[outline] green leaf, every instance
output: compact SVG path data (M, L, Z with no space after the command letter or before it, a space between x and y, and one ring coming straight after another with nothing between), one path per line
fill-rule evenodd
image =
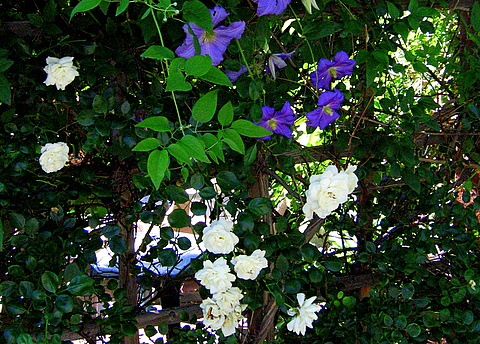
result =
M121 331L125 336L130 337L136 334L138 330L135 324L131 322L126 322L128 323L122 323L121 326Z
M140 128L146 128L159 132L169 132L173 129L169 126L167 118L162 116L153 116L155 117L150 117L136 124L135 127Z
M100 3L104 0L83 0L75 6L70 15L70 21L76 13L89 11L100 5Z
M226 129L224 130L219 132L220 139L224 142L233 150L241 154L245 154L245 147L242 139L239 133L236 131L232 129Z
M392 18L392 19L396 19L401 16L399 15L401 14L397 7L393 4L392 3L387 1L386 3L387 5L388 12Z
M186 60L185 65L185 71L186 75L190 75L195 77L199 77L204 75L211 69L212 65L212 60L210 56L206 55L195 55Z
M181 228L190 226L190 218L184 209L182 209L178 208L173 210L168 217L168 222L172 228Z
M119 4L116 10L116 14L115 15L117 16L124 12L127 8L130 2L130 0L120 0Z
M168 152L165 150L153 150L149 155L147 163L147 170L148 174L152 181L156 189L158 190L168 168L170 163L169 158Z
M258 216L262 216L268 214L268 212L272 209L272 205L270 199L266 198L255 198L250 201L248 205L248 208L254 215Z
M11 103L11 85L9 81L7 80L3 74L0 74L0 102L10 105Z
M21 333L18 337L16 341L17 344L33 344L33 340L30 334L25 333Z
M171 185L165 189L165 191L171 200L175 202L176 204L180 204L188 202L190 198L183 188L177 186Z
M191 135L184 135L178 143L189 153L190 157L202 162L211 163L205 153L205 146L203 142L197 138Z
M116 254L121 254L126 252L127 250L127 246L124 238L118 235L116 235L109 239L108 244L110 249Z
M239 183L238 179L237 178L233 172L229 171L223 171L219 173L218 173L216 177L216 180L221 189L225 191L229 191L235 188Z
M477 1L475 1L472 7L471 14L471 18L470 18L472 26L475 31L480 32L480 3Z
M273 133L272 132L260 126L256 125L249 121L244 119L240 119L233 122L231 128L238 132L241 135L248 137L255 138L259 138L271 135Z
M192 115L194 119L198 122L203 123L208 123L214 116L217 105L217 98L218 90L213 90L204 95L199 99L197 101L193 107L192 111Z
M212 66L208 72L200 77L200 79L213 83L217 85L228 86L233 86L232 82L230 80L226 75L225 73L215 66Z
M20 295L24 296L22 297L28 298L32 297L32 295L35 289L35 287L33 283L29 281L21 281L19 284L19 289Z
M83 275L78 275L73 278L68 286L67 291L69 291L72 295L77 296L82 296L89 295L93 291L92 287L94 283L93 279L86 275L82 274Z
M140 56L144 58L148 58L160 60L165 59L172 59L176 58L174 52L167 48L162 46L157 45L153 45L146 49Z
M4 233L2 221L0 219L0 252L4 251L3 250L3 241Z
M406 169L402 171L402 175L403 179L408 186L418 194L420 194L421 188L421 183L420 178L409 170Z
M395 322L394 324L398 329L402 329L406 327L407 325L407 319L405 315L401 315L395 318Z
M59 280L58 276L54 273L50 271L47 271L42 274L41 278L41 282L44 289L48 291L48 292L55 293L59 286Z
M9 69L14 62L15 61L13 61L9 59L4 58L0 58L0 73L2 73Z
M190 156L188 152L180 145L176 143L170 145L166 148L169 154L173 156L178 162L180 164L186 164L190 166L192 165L191 157Z
M402 294L403 298L407 299L411 299L413 297L415 290L413 284L409 283L402 287Z
M256 143L255 145L251 146L246 152L244 156L244 165L247 166L251 165L256 159L257 158L258 150Z
M189 239L185 237L181 237L177 239L178 247L182 250L187 250L191 247L191 243Z
M223 126L227 126L231 124L234 116L233 106L231 102L229 101L219 110L218 115L218 119L219 123Z
M208 32L213 32L212 16L209 10L206 5L201 2L197 0L191 0L193 1L188 1L183 4L182 11L183 17L186 22L191 22L204 29Z
M93 102L92 107L95 112L105 114L108 112L108 102L105 98L98 94L96 94L94 99Z
M340 261L337 260L333 261L326 261L325 263L325 267L329 270L335 272L339 272L343 267L343 263Z
M188 82L186 82L185 77L181 71L177 71L173 70L175 71L170 71L169 75L167 78L167 84L166 91L170 92L179 91L189 91L192 89L192 85Z
M144 152L153 150L160 146L160 143L158 139L154 138L146 138L138 143L132 150L133 151L140 151Z
M63 313L68 313L73 311L74 305L73 300L71 296L66 294L61 294L56 297L55 304L56 308Z

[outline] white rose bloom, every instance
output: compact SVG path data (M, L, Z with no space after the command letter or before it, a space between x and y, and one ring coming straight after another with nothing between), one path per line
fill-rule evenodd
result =
M232 232L233 226L233 222L222 219L218 219L220 220L213 221L211 225L203 230L203 235L202 239L206 249L210 252L216 254L227 254L233 251L235 245L239 242L239 238Z
M237 287L233 287L225 291L213 294L212 298L223 312L226 314L230 312L238 305L240 305L240 301L243 297L242 291Z
M257 249L250 256L244 255L240 255L232 259L232 263L234 264L234 269L236 273L238 278L248 280L248 279L252 280L256 279L258 275L262 269L268 267L268 262L265 257L265 251Z
M235 275L230 273L230 268L227 264L227 261L222 257L212 262L207 260L203 262L203 269L196 272L195 277L204 286L213 294L224 291L232 287L232 282L236 279Z
M206 327L210 327L214 330L217 330L221 328L225 321L226 315L220 308L217 303L210 298L206 298L208 299L203 300L200 306L202 310L203 314L203 322Z
M313 321L319 317L315 313L321 310L321 306L312 303L316 300L316 295L306 300L305 299L305 294L300 293L296 295L299 304L299 308L292 308L288 310L287 314L294 317L287 325L287 329L296 333L299 334L305 335L306 327L313 328Z
M39 159L39 162L43 170L47 173L55 172L63 168L63 167L68 160L69 147L63 142L58 142L56 143L48 143L41 148L41 155Z
M333 165L327 167L324 173L320 175L315 175L310 178L310 186L306 193L307 201L303 208L303 212L305 213L307 218L311 218L315 212L320 218L325 218L341 204L347 201L349 194L356 188L358 179L354 173L356 166L349 166L347 170L338 172L338 169Z
M247 305L237 304L226 312L212 299L208 298L209 299L204 300L200 306L202 309L204 319L203 320L204 325L214 330L218 330L221 329L224 336L229 336L235 333L237 327L239 322L243 317L242 312L246 309Z
M56 84L57 90L64 90L66 86L72 82L79 74L77 71L77 67L73 65L73 57L68 57L68 56L60 59L53 57L47 57L46 61L47 65L44 70L47 74L47 79L43 82L48 86Z

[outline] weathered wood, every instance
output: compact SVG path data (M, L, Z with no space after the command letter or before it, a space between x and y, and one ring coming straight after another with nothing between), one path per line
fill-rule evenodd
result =
M179 323L181 313L185 312L191 316L202 317L202 311L198 304L190 305L163 310L158 313L149 313L141 314L136 317L137 323L137 328L142 329L149 325L156 326L162 323L170 324ZM87 324L81 328L81 330L77 332L67 331L62 336L62 340L75 340L82 339L85 337L95 338L103 335L107 335L107 333L103 333L101 326L94 324Z

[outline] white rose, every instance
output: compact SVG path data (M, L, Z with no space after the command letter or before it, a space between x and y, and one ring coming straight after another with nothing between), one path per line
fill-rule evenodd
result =
M235 275L230 273L230 268L227 264L227 261L222 257L213 262L207 260L203 262L203 269L196 272L195 277L204 286L213 294L227 290L232 287L232 282L236 279Z
M250 256L244 255L240 255L232 259L232 263L234 264L234 269L236 273L238 278L254 280L258 275L262 269L268 267L268 262L265 257L265 251L257 249Z
M60 59L53 57L47 57L46 61L47 65L44 70L47 74L47 78L44 82L47 86L52 85L56 85L57 90L64 90L66 86L72 82L79 74L77 71L77 67L73 65L73 57L68 57L68 56Z
M320 311L321 307L318 305L313 303L316 299L316 295L306 300L305 299L305 294L299 293L297 296L297 300L299 304L299 308L292 308L287 311L288 315L293 316L292 320L287 324L287 329L296 333L299 334L305 335L306 327L313 328L313 321L319 317L315 314Z
M307 201L303 208L303 212L305 213L307 218L311 218L315 212L320 218L325 218L341 204L347 201L349 194L356 188L358 179L354 173L356 166L351 166L345 171L338 172L338 169L333 165L327 167L324 173L320 175L315 175L310 178L310 186L306 193Z
M203 230L203 235L202 239L206 249L210 252L216 254L227 254L233 251L235 245L239 242L239 238L232 232L233 226L233 222L222 219L213 221L211 225Z
M224 312L220 308L216 302L210 298L206 298L208 299L203 300L200 306L202 310L203 316L203 322L206 327L210 327L214 330L217 330L221 328L225 321L226 316Z
M230 312L238 305L240 305L240 301L243 297L242 291L237 287L233 287L229 289L222 292L215 293L212 297L221 310L226 314Z
M236 329L237 328L240 321L243 317L242 312L246 309L247 305L243 304L239 304L234 307L232 311L227 314L224 322L221 328L222 332L225 337L227 337L235 333Z
M48 143L41 148L41 155L39 159L39 162L43 170L47 173L55 172L63 168L63 167L68 160L69 147L63 142L58 142L56 143Z

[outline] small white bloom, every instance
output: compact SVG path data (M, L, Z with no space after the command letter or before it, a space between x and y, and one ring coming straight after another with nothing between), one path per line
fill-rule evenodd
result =
M294 317L287 325L287 329L296 333L299 334L305 335L306 327L313 328L313 323L318 317L315 313L321 310L321 306L312 303L316 300L316 295L306 300L305 299L305 294L299 293L297 296L297 300L299 304L299 308L292 308L288 310L287 314Z
M213 263L208 260L203 262L203 269L196 272L195 277L204 286L213 294L224 291L232 287L232 282L236 279L235 275L230 273L230 268L227 264L227 262L223 257L216 259Z
M476 282L474 280L470 280L468 283L468 284L472 290L476 291Z
M233 310L227 314L224 322L221 329L224 336L227 337L235 333L236 329L237 328L240 321L243 317L242 312L246 309L247 305L243 304L238 304L240 305L235 306Z
M47 173L55 172L63 168L63 167L68 160L69 149L66 143L62 142L58 142L56 143L48 143L41 148L41 154L39 160L39 162L43 170Z
M309 14L313 13L312 12L312 5L315 9L319 10L319 8L316 2L316 0L302 0L302 2L306 9Z
M356 188L358 180L357 176L353 173L357 166L350 166L344 171L340 171L334 166L332 165L327 167L323 174L311 176L309 188L306 193L307 201L302 209L307 218L311 218L315 212L320 218L325 218L341 204L346 202L350 193Z
M213 294L212 298L223 312L226 314L232 311L236 306L240 305L240 301L243 297L242 291L237 287L233 287L225 291Z
M73 57L68 57L68 56L60 59L53 57L47 57L46 61L47 65L44 70L47 74L47 78L44 82L47 86L52 85L56 85L57 90L64 90L66 86L72 82L79 74L77 71L77 67L73 65Z
M239 238L232 232L233 226L233 222L222 219L218 219L220 220L213 221L210 226L205 228L203 231L203 235L202 239L206 249L210 252L216 254L227 254L233 251L235 245L239 242Z
M244 279L248 280L248 279L252 280L256 279L258 275L262 269L268 267L268 262L265 257L265 251L257 249L250 256L244 255L240 255L232 259L232 263L234 264L234 269L236 273L238 278Z

